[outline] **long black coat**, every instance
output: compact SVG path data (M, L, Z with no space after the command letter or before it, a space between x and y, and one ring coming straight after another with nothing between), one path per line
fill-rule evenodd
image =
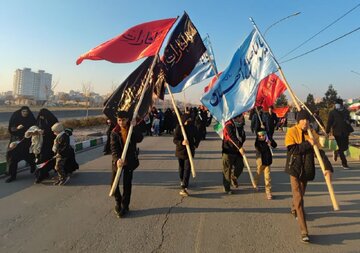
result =
M173 141L176 146L175 156L181 159L188 159L188 155L187 153L186 146L181 144L182 143L184 139L181 130L180 125L177 125L177 126L174 132L174 136ZM195 147L197 148L200 142L200 137L196 127L191 123L187 124L189 125L184 125L185 130L189 143L189 144L193 158L195 154Z
M129 146L126 154L124 167L128 167L127 168L132 170L136 169L139 165L139 163L137 151L137 143L141 142L143 140L143 136L139 128L138 127L134 127L130 140ZM110 147L112 155L112 167L115 172L117 169L117 160L120 159L122 154L125 143L123 143L121 136L120 130L120 126L116 125L114 129L112 130L110 138Z
M345 109L341 111L336 109L333 109L329 114L328 122L327 124L326 131L328 134L332 128L333 135L335 136L348 135L350 134L349 130L350 126L350 118L349 111Z

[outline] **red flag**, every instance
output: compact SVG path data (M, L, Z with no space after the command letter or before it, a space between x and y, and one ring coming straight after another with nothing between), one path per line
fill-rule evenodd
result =
M219 77L222 73L221 71L220 73L219 73L213 77L209 84L208 85L204 87L204 93L208 92L208 90L210 90L213 86Z
M269 107L274 104L277 98L286 90L286 86L285 85L282 81L277 75L272 73L265 78L260 82L258 90L256 99L255 106L262 106L266 111L268 107Z
M144 57L151 56L156 54L166 36L167 33L177 19L175 18L169 18L171 19L158 20L140 24L129 29L122 34L92 49L88 52L80 56L76 62L78 66L84 59L97 60L106 60L115 63L125 63L135 61Z
M279 108L274 108L273 111L277 116L279 118L281 118L285 117L287 112L289 111L289 107L277 107Z

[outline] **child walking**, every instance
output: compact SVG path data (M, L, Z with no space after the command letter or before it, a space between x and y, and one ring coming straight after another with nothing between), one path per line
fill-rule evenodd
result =
M55 164L55 169L58 174L58 180L54 182L54 185L65 185L68 181L70 178L67 174L66 172L65 165L70 155L71 150L70 141L69 135L65 133L63 125L60 123L55 123L51 128L51 129L54 133L56 136L52 149L55 154L56 161Z
M271 189L271 185L270 166L272 163L272 154L270 148L272 147L276 147L276 146L275 142L272 142L266 138L266 131L265 131L261 129L261 130L257 132L257 135L255 143L256 153L256 157L257 171L254 178L256 186L257 184L258 186L258 181L261 173L264 173L265 188L266 196L267 199L270 200L273 198Z

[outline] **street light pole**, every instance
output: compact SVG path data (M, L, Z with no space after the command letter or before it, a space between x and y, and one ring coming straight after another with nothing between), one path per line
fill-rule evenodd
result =
M294 16L298 16L297 15L301 14L301 12L297 12L295 13L290 15L279 20L268 27L263 34L264 38L269 29L281 22L285 20Z

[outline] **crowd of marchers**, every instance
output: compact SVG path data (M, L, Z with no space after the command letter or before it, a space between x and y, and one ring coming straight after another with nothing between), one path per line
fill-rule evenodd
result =
M269 107L267 111L263 111L261 107L254 108L250 113L251 131L256 134L254 146L256 153L256 170L253 186L258 192L259 178L264 174L265 196L269 201L277 197L272 195L271 165L273 161L273 149L277 149L277 144L273 137L275 130L279 129L287 131L284 142L287 150L286 163L283 170L289 174L292 194L292 205L290 213L295 217L300 227L301 241L306 243L310 242L304 207L304 196L308 182L313 180L315 176L315 146L320 149L320 155L325 167L324 176L330 178L334 170L332 165L319 144L319 133L323 132L328 135L333 135L337 143L338 148L333 155L334 162L339 156L344 169L349 169L346 157L344 153L349 148L349 134L354 131L350 123L349 112L344 108L342 99L338 99L333 110L329 114L326 127L316 113L312 114L304 110L297 112L295 125L287 129L287 120L279 119L273 111L273 107ZM175 155L178 160L178 168L180 184L180 195L184 197L191 195L189 191L189 183L191 172L191 161L195 156L195 151L199 146L201 141L206 140L206 129L211 123L212 117L205 107L200 107L186 108L184 112L177 114L169 108L163 113L161 109L153 107L143 119L133 119L131 114L125 111L116 111L116 123L107 119L107 141L104 146L104 155L111 154L112 159L112 182L114 182L117 172L121 168L122 186L122 194L119 187L120 180L116 186L114 194L115 200L115 212L118 217L128 216L131 196L133 172L140 164L138 143L142 141L145 136L159 136L163 134L172 135L175 146ZM18 161L25 160L30 166L30 172L35 174L35 183L39 183L50 176L52 169L57 173L53 180L53 185L65 185L73 172L79 168L75 158L72 137L72 129L65 128L48 109L41 109L35 118L29 107L23 106L11 116L8 129L11 135L7 153L8 174L7 183L16 180ZM223 124L223 135L221 147L222 159L222 172L223 190L225 194L232 194L234 189L239 187L238 180L243 171L246 160L246 152L243 147L246 140L244 113L241 113ZM133 126L125 158L121 157L125 148L131 124Z

